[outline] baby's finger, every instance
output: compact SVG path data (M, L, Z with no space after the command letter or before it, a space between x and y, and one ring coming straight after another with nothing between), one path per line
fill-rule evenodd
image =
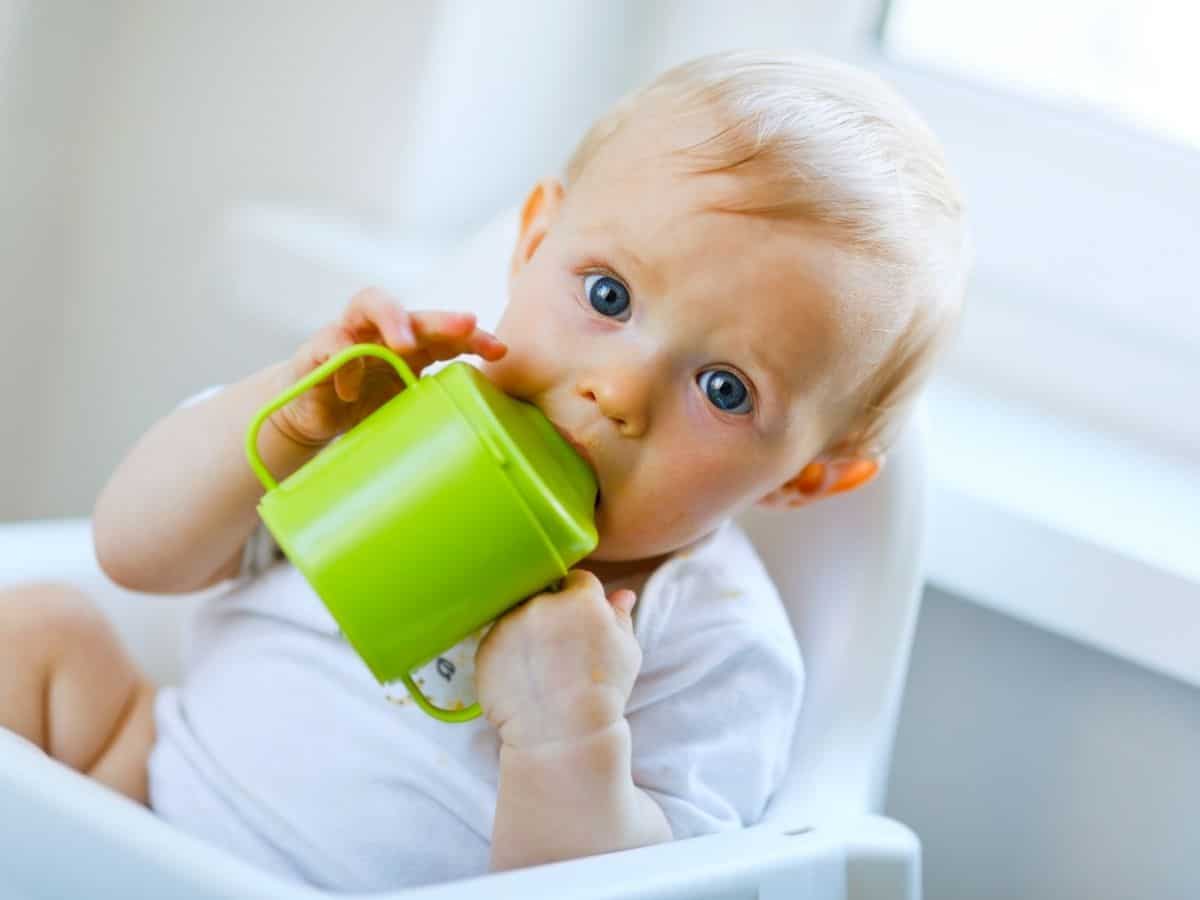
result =
M358 399L362 384L365 366L364 359L360 357L346 362L334 374L334 384L335 392L343 402L352 403Z
M433 362L452 359L464 353L476 354L488 360L494 361L503 357L507 352L507 346L493 337L469 340L441 341L425 345L415 353L405 355L414 369L423 368Z
M465 353L475 354L485 359L493 361L500 359L507 353L507 345L491 334L479 328L473 328L462 336L427 342L422 341L420 349L417 353L410 355L410 362L415 359L418 365L423 366L435 361L448 360Z
M349 427L352 427L396 396L404 388L404 384L391 366L374 366L367 361L356 404L351 413L352 417Z
M377 288L369 288L354 295L343 317L342 325L360 341L370 341L377 334L388 347L401 352L415 345L415 341L409 315L392 296Z
M507 345L494 335L477 327L467 341L468 350L485 359L495 361L504 356L507 351Z
M313 337L302 352L300 358L303 362L303 371L299 372L297 376L302 376L323 364L332 356L345 347L354 343L353 336L349 334L337 323L332 323L319 330Z
M609 595L608 599L616 615L618 621L621 626L631 633L633 632L632 612L637 600L637 595L631 589L620 589Z
M465 352L473 352L468 349L467 342L475 330L475 314L465 312L421 311L411 313L409 319L417 338L412 348L397 348L404 356L414 372L418 373L432 362L451 359Z
M411 313L409 319L419 347L446 343L463 342L475 331L476 315L469 312L417 311Z

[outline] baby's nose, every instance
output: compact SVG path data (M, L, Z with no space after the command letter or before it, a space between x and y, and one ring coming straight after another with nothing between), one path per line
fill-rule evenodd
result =
M582 379L577 389L580 396L598 406L602 414L615 423L620 434L627 437L637 437L645 432L649 417L649 390L635 377L608 374L604 378L595 377Z

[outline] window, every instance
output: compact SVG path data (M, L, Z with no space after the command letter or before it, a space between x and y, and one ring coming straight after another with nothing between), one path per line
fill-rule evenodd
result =
M1111 0L1009 0L1008 4L956 3L951 0L892 0L885 2L873 44L852 60L870 66L908 98L933 127L966 194L977 253L963 329L945 371L949 378L1200 461L1200 417L1189 415L1200 379L1200 287L1195 271L1200 235L1200 107L1185 96L1200 79L1200 54L1183 52L1200 24L1200 6L1163 0L1136 3Z
M957 0L893 0L884 25L883 39L886 50L897 58L931 63L1024 94L1061 103L1087 105L1160 137L1200 149L1200 108L1195 87L1200 84L1200 53L1196 53L1196 36L1200 29L1200 5L1174 0L1012 0L997 5Z

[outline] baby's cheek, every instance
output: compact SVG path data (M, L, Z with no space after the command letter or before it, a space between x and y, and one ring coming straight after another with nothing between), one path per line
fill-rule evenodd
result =
M501 390L510 396L527 400L537 396L541 379L538 374L544 367L534 358L529 355L523 342L514 346L510 339L502 338L510 347L504 358L498 361L486 363L482 366L483 373Z
M654 517L658 525L677 539L692 540L732 513L741 500L743 492L738 474L711 457L692 455L689 465L681 465L666 473L663 478L664 489L654 500L654 507L647 512Z
M497 336L507 344L508 351L500 361L486 364L483 370L493 382L515 397L530 398L548 389L563 370L561 360L569 354L563 335L543 321L506 320L505 327L497 330Z
M689 539L693 532L710 518L710 499L705 486L666 472L650 483L632 484L612 504L603 499L597 512L597 529L605 548L633 558L651 553L668 552Z

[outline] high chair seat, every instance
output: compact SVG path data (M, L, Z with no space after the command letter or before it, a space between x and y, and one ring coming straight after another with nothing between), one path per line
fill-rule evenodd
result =
M856 491L788 512L752 508L739 519L775 580L804 655L806 693L788 775L760 823L738 831L377 896L401 898L669 898L920 898L920 848L912 831L880 814L923 578L925 419L920 409L874 482ZM0 895L44 897L302 898L329 895L278 879L166 825L148 811L50 759L10 733L0 734ZM125 643L150 675L163 684L177 679L183 626L200 598L226 589L221 585L190 597L138 595L111 584L96 564L88 519L60 519L0 524L0 586L36 579L65 581L81 588L110 616ZM481 306L478 284L502 284L515 232L515 213L510 210L468 242L444 275L413 288L412 308L463 308L462 298L472 298L483 327L495 327L503 300L502 290ZM331 316L346 299L335 298Z

